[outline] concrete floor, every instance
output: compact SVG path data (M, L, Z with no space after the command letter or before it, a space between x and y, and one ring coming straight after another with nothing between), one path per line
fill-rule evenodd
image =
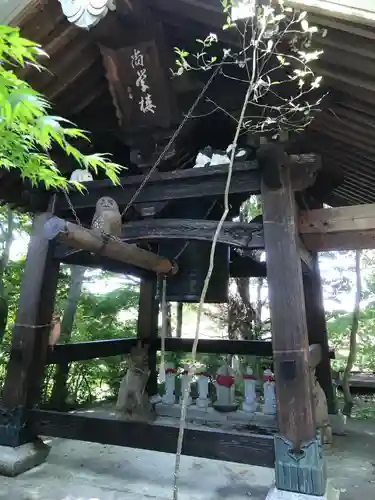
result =
M172 500L174 455L59 439L51 439L52 450L46 463L16 478L0 478L0 500L147 500L151 499ZM274 470L188 457L182 457L179 500L264 500L272 484L274 477ZM347 437L336 438L333 450L328 453L329 474L335 487L341 489L341 500L370 500L375 498L375 423L352 422Z

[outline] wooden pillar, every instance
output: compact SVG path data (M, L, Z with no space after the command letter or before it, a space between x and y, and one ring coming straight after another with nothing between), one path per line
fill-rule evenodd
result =
M329 414L336 414L338 410L336 397L332 382L331 366L329 356L329 348L322 289L318 258L317 254L312 254L313 267L310 273L305 273L303 278L304 284L305 305L307 318L308 332L308 336L310 344L319 344L321 347L322 359L317 367L316 372L317 379L326 395Z
M144 343L151 342L152 339L158 337L158 300L156 299L157 283L157 278L154 279L141 281L140 290L137 331L137 335ZM157 377L156 354L155 350L149 349L149 363L150 375L147 387L147 392L150 397L156 395L158 391L157 384Z
M183 315L183 304L182 302L178 302L177 305L177 310L176 329L176 337L181 339L182 335Z
M279 432L275 439L275 463L276 485L278 489L314 495L323 495L326 487L325 463L322 455L320 442L317 438L312 399L312 389L309 371L309 352L304 295L294 193L292 188L289 168L285 165L267 165L273 161L269 158L260 165L263 171L262 194L263 218L273 346ZM266 174L268 168L279 175L280 182L275 184L275 189L264 183L270 176Z
M33 407L39 402L44 373L45 361L52 318L59 271L59 262L53 259L53 244L43 237L43 231L44 225L51 213L46 213L35 217L33 224L31 237L28 249L26 264L22 280L20 298L13 331L11 351L2 396L2 410L0 414L0 444L10 446L17 446L27 441L33 437L27 431L23 417L24 409Z

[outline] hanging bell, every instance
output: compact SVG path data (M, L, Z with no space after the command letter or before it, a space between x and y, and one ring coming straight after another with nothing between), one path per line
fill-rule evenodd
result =
M185 242L181 240L164 242L159 247L160 254L173 259L181 252L177 260L179 270L177 274L168 278L166 290L166 301L171 302L182 302L199 303L209 266L212 242L191 240L185 249ZM215 248L214 265L211 277L205 298L205 303L226 303L228 298L230 253L228 245L217 244ZM211 203L200 199L191 201L188 205L179 203L174 206L173 213L175 218L204 219Z

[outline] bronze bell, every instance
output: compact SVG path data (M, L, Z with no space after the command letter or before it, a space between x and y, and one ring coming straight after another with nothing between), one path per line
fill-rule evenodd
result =
M191 240L184 250L183 248L186 242L182 240L163 242L159 247L160 254L173 259L181 252L177 260L179 267L179 272L167 279L166 300L172 302L184 302L199 303L209 265L212 242ZM205 299L205 303L224 303L228 301L230 250L227 245L217 244L215 249L214 266ZM201 219L206 218L207 213L213 201L195 199L174 204L172 213L175 218Z

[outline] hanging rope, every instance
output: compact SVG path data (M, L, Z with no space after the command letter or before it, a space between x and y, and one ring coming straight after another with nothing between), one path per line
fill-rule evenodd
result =
M161 309L162 315L161 343L161 356L159 374L159 379L161 383L165 383L165 339L167 335L168 319L168 315L166 295L167 280L166 276L163 276L162 285Z
M197 315L195 334L191 355L192 362L188 372L189 382L186 386L183 396L181 411L180 422L177 446L174 475L173 496L173 500L178 500L178 484L183 440L186 422L186 417L190 387L190 382L194 372L194 367L199 339L201 316L203 311L203 307L209 283L213 272L215 252L218 239L225 220L230 210L229 199L229 194L232 177L234 160L241 128L244 120L245 114L252 90L252 85L249 85L245 97L238 124L233 141L224 194L224 211L218 223L213 239L210 254L209 266L204 283L200 299Z

